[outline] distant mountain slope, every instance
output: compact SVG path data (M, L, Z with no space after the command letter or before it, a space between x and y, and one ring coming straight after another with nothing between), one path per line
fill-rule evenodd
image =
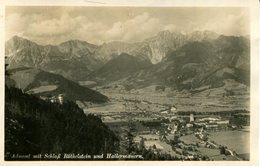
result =
M66 79L62 76L55 74L36 69L31 69L25 68L27 69L20 70L12 73L11 78L12 79L16 82L16 86L23 89L23 90L27 92L34 93L37 95L44 96L56 96L59 94L65 94L66 98L70 100L75 101L79 100L82 101L86 101L94 103L98 103L107 102L108 98L100 93L85 87L80 86L80 85L72 81Z
M107 61L111 59L116 56L120 55L122 53L127 53L134 56L138 57L142 59L149 60L151 63L156 64L160 62L168 53L169 52L173 51L179 48L185 44L191 41L198 41L216 39L219 35L213 32L207 31L196 31L186 35L179 33L173 33L169 31L162 31L157 34L140 42L133 43L117 42L113 42L107 43L102 45L96 50L95 55L103 55L104 58L107 58Z
M242 37L235 37L221 36L218 38L213 40L196 42L190 42L175 51L173 51L166 56L161 62L148 69L140 71L124 79L126 84L132 84L138 87L143 87L155 84L165 85L177 88L179 90L185 89L192 90L203 86L207 86L210 88L219 87L224 85L223 80L228 79L232 79L244 84L249 85L250 77L250 48L249 39ZM140 79L144 80L141 82L135 82Z
M90 74L88 78L87 79L91 80L95 80L95 81L104 83L107 82L111 82L116 81L120 79L130 75L142 69L149 68L152 64L148 61L143 60L125 53L122 53L117 57L109 61L103 66L99 69Z
M22 160L21 159L13 157L13 154L26 155L31 154L31 157L26 160L32 160L32 155L42 154L42 158L37 160L42 160L45 154L59 154L63 155L64 153L85 154L94 155L108 152L112 153L115 152L117 146L118 140L114 133L98 118L92 115L85 115L83 111L73 102L67 102L62 105L53 103L39 99L33 95L29 95L16 88L10 88L6 87L5 90L5 159L8 160Z
M87 75L92 71L100 67L103 63L97 59L92 55L95 50L98 47L83 41L73 40L62 43L57 46L50 45L44 46L39 45L33 42L23 38L15 36L13 38L6 42L6 47L5 47L7 59L7 63L9 64L9 68L26 67L30 67L42 69L51 72L62 75L66 78L73 80L79 80Z
M118 56L123 53L127 53L130 54L132 53L142 45L142 43L129 43L117 41L111 41L113 42L105 43L103 44L98 47L99 48L95 50L95 56L102 60L105 63L114 58Z

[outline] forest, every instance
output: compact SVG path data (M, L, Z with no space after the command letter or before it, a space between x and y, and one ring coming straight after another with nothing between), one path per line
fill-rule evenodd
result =
M29 154L33 155L38 154L53 153L57 154L72 153L87 154L92 155L106 153L112 153L116 152L116 148L119 141L115 135L106 125L102 123L101 119L93 115L85 115L82 109L79 108L74 102L68 101L63 104L55 104L41 99L33 95L27 94L16 88L6 86L5 89L5 159L10 161L13 154L17 154L24 155Z

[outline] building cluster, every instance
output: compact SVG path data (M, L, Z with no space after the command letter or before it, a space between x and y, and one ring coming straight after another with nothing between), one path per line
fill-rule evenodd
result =
M60 94L56 95L47 97L41 96L40 97L41 99L49 101L52 103L54 103L63 104L65 100L65 95L63 94Z
M210 151L213 151L219 155L220 145L213 142L208 139L209 136L208 131L218 131L231 129L232 123L229 116L222 116L222 114L196 114L196 112L187 113L189 112L182 113L178 112L178 108L172 105L168 105L158 104L144 99L142 100L133 99L119 99L123 106L117 108L123 108L123 110L115 110L107 112L100 112L101 119L105 123L113 130L118 130L118 129L128 125L129 121L133 122L137 126L134 134L136 138L144 137L144 144L147 149L154 148L156 153L157 152L167 153L184 159L191 160L197 159L201 160L208 155L203 156L198 152L199 148L206 148ZM197 143L187 144L179 139L186 135L190 135L197 139ZM225 155L233 155L232 151L228 149L225 149ZM140 142L140 139L136 143Z
M198 121L194 121L194 125L206 128L208 130L216 130L223 129L227 128L229 124L229 120L222 120L221 118L205 117L207 118L203 118L196 120Z

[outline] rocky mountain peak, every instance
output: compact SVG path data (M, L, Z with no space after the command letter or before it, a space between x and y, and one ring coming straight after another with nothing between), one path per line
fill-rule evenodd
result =
M20 37L16 35L16 36L13 37L6 42L6 51L7 55L13 51L16 50L14 51L20 50L27 47L34 47L38 45L36 43L24 38Z
M166 37L172 34L169 30L163 30L165 31L161 31L156 35L159 36Z
M85 41L77 40L68 40L68 41L61 43L58 45L59 49L63 52L68 52L72 53L72 52L74 53L80 50L87 50L89 52L94 52L97 47L96 45L89 43Z
M220 36L216 33L211 31L206 30L204 31L195 31L187 35L188 39L192 41L199 41L206 40L215 39L219 37Z

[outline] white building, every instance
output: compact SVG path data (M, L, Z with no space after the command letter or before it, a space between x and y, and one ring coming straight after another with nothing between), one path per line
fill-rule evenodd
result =
M192 112L190 115L190 122L193 122L194 120L194 114Z
M229 120L225 120L221 121L218 121L215 123L220 124L229 124Z
M59 94L58 96L58 100L60 104L63 104L64 102L64 95L63 94Z

